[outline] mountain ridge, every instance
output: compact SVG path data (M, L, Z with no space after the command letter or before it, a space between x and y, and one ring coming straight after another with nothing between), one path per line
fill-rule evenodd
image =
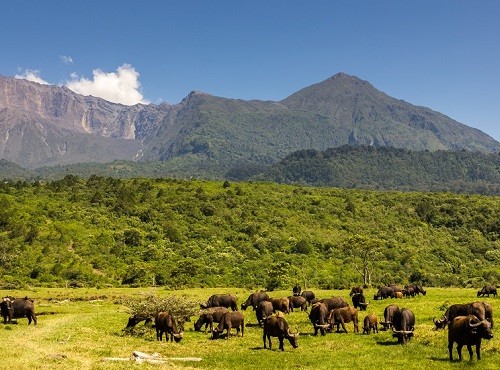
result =
M268 164L275 163L294 151L306 149L323 150L344 145L372 145L376 147L393 147L414 150L465 150L485 152L500 152L500 143L481 131L467 126L429 108L416 106L394 98L378 90L368 82L344 73L338 73L325 80L299 90L280 101L245 100L220 97L194 90L177 104L140 104L129 106L109 102L100 98L79 95L66 88L0 76L0 157L28 168L37 168L41 166L91 162L111 162L115 160L172 162L181 172L183 166L203 168L209 164L213 167L214 175L221 177L229 168L243 164Z

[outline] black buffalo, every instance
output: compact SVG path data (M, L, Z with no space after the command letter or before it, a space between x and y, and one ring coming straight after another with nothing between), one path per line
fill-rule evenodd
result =
M454 304L449 307L448 308L442 318L443 319L437 320L433 319L436 329L445 328L445 326L451 322L455 317L460 316L475 315L481 321L486 319L490 321L492 328L493 326L493 310L491 304L484 302L471 302L473 303L459 304Z
M36 326L37 322L37 318L35 313L34 300L27 297L24 298L4 297L0 304L0 308L2 316L4 320L4 324L8 323L12 323L12 319L21 318L27 317L29 325L33 321Z
M319 302L312 305L311 310L309 314L309 321L313 324L314 330L314 335L318 335L317 334L319 330L322 336L326 335L326 332L330 327L328 320L329 311L325 303Z
M302 288L301 290L301 287L299 285L295 285L292 290L292 291L293 296L300 296Z
M256 316L259 326L260 326L264 323L265 319L273 314L274 310L272 303L269 301L261 301L257 307L256 311Z
M473 358L472 346L476 345L476 351L477 359L480 360L480 355L481 339L489 339L493 338L493 335L489 321L485 320L480 320L474 315L468 315L466 316L457 316L450 322L448 334L448 348L450 361L453 361L453 343L457 343L457 350L460 362L462 360L461 349L466 344L471 361Z
M169 336L171 341L179 342L183 339L183 334L182 327L178 327L173 316L167 312L159 312L155 317L155 322L154 326L156 330L157 340L162 341L163 332L165 334L165 338L168 343L169 340Z
M363 294L363 287L359 286L356 286L352 288L349 295L352 296L356 294Z
M289 341L293 348L297 348L299 344L297 344L299 333L291 333L289 326L285 319L281 315L275 316L271 316L266 319L264 323L263 338L264 348L266 348L266 338L269 345L269 349L272 349L271 337L277 337L279 341L279 349L284 352L284 339L287 339Z
M290 305L289 307L291 312L293 312L294 308L300 308L301 311L307 311L308 304L306 299L304 297L300 296L290 296L288 297Z
M368 304L363 293L354 293L351 298L352 300L353 306L358 309L363 311L366 310Z
M237 301L235 296L228 294L215 294L211 296L210 296L208 300L205 304L200 304L201 309L206 309L212 307L223 307L230 308L234 311L237 311Z
M408 340L412 338L414 334L415 318L413 313L410 309L402 308L395 312L392 321L393 338L394 337L398 338L398 343L404 344Z
M210 331L213 331L213 323L219 323L223 315L229 311L226 307L213 307L203 311L196 322L194 324L194 331L201 331L202 326L205 325L204 332L206 332L208 326L210 326Z
M139 314L135 314L131 316L130 316L128 320L127 324L124 330L130 330L137 325L140 321L145 321L145 325L151 323L152 321L152 317L148 315Z
M489 297L491 293L495 298L497 295L497 290L496 286L492 285L484 285L482 289L477 292L477 297L478 297L482 296L483 298L486 294Z
M421 285L415 284L409 284L404 287L403 291L402 291L404 296L409 297L413 297L419 294L426 295L426 292Z
M384 321L380 322L382 324L383 330L387 330L391 328L392 328L393 317L395 312L399 310L398 306L394 304L391 304L384 309L384 315L383 313Z
M301 294L301 296L305 298L307 300L308 304L312 304L312 302L316 297L314 292L310 291L302 291Z
M394 296L394 288L390 286L384 286L379 288L377 292L374 296L375 301L376 300L380 299L393 298Z
M237 329L237 334L239 334L241 328L241 334L243 338L244 332L244 314L238 311L235 312L228 312L223 315L219 324L216 328L213 329L212 334L213 339L218 338L223 332L225 330L227 331L227 335L226 339L229 339L231 334L231 330L233 327Z
M246 310L247 307L252 306L254 310L257 308L258 304L262 301L270 301L270 299L267 293L262 291L260 292L255 292L251 294L250 295L246 301L241 304L241 309Z
M350 306L349 305L342 297L334 297L330 298L325 298L318 301L324 303L327 307L329 312L330 311L339 308L346 307Z

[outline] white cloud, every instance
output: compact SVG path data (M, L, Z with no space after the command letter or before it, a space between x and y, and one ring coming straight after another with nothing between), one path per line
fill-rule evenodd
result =
M31 70L27 69L23 74L17 74L16 73L15 78L19 79L23 79L34 82L46 85L50 84L49 83L41 78L40 75L40 71L38 70Z
M62 63L63 62L65 64L73 64L73 60L71 56L64 56L62 55L59 57Z
M139 103L148 104L149 102L144 99L140 91L139 74L130 64L124 64L115 72L107 73L97 69L93 70L93 79L91 80L79 76L75 74L71 75L72 80L67 82L66 85L69 89L79 94L87 96L90 95L102 98L109 101L126 105L134 105Z

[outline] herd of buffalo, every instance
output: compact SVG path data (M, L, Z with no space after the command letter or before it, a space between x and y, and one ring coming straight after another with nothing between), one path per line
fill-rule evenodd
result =
M354 333L359 333L359 311L366 311L367 304L362 287L353 287L350 292L352 307L347 301L340 297L318 299L313 292L308 290L302 291L298 285L292 288L292 295L285 298L270 298L266 291L254 292L241 305L242 310L253 307L258 325L263 327L263 340L264 348L271 347L271 337L278 337L279 349L284 351L284 340L287 339L293 347L297 347L298 332L292 332L284 316L295 309L307 312L315 334L325 335L333 330L347 332L346 324L353 322ZM472 345L476 347L476 354L479 361L482 339L492 339L493 311L492 305L486 302L473 302L465 304L454 304L448 307L443 317L439 319L433 318L436 330L448 328L448 346L450 362L453 360L453 347L456 342L459 360L462 360L462 346L467 346L471 361L473 357ZM194 326L195 332L210 329L214 340L226 332L226 338L230 338L232 328L244 336L245 320L244 314L238 310L236 297L230 294L214 294L205 303L200 305L202 311ZM382 330L392 330L394 337L402 344L414 336L415 315L409 308L400 308L395 304L390 304L383 311L383 321L379 321L374 313L367 314L362 321L363 334L378 333L379 323ZM183 328L169 312L159 312L154 318L138 315L130 317L126 328L131 328L141 321L153 321L158 340L161 342L164 332L167 340L178 342L183 339ZM3 298L0 304L1 313L5 324L16 318L28 318L28 323L38 324L33 300L28 298L16 298L9 296ZM373 299L413 297L419 294L426 295L426 291L420 285L412 284L402 288L394 284L379 288ZM497 296L496 286L484 286L476 296Z

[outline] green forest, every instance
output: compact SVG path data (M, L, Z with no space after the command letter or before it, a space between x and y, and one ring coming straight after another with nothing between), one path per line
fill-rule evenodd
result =
M170 289L197 287L229 287L286 289L293 284L324 289L340 289L363 283L373 287L380 284L417 282L427 286L476 286L500 282L500 197L443 193L360 190L283 185L271 183L159 179L119 179L94 175L86 179L68 175L62 179L48 182L3 182L0 187L0 286L5 289L17 289L32 286L164 286Z

